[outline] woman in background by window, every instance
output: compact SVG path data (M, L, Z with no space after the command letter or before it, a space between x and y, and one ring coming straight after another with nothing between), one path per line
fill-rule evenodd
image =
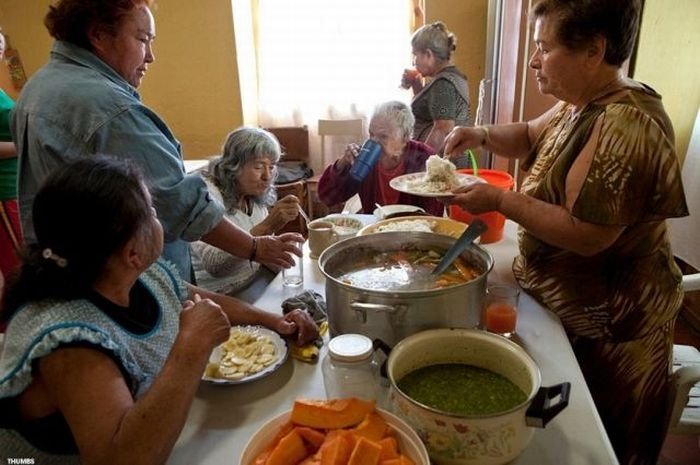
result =
M223 148L223 155L212 160L202 174L211 195L224 205L226 218L253 236L271 235L277 233L289 222L298 217L300 206L299 199L293 195L288 195L278 201L274 183L277 165L282 155L280 145L274 135L263 129L251 127L240 127L228 135ZM244 300L253 301L257 297L256 292L263 290L276 274L260 264L234 256L219 248L201 241L192 243L193 264L198 285L215 292L235 296Z
M452 54L456 48L456 36L448 30L443 22L438 21L422 27L415 32L411 40L414 58L415 70L405 70L402 79L402 87L413 89L414 95L411 106L416 120L412 138L426 143L437 151L443 148L445 137L456 126L465 126L470 124L470 103L467 77L454 66L451 61ZM459 168L465 166L466 157L452 159ZM431 79L424 86L421 76Z
M7 277L19 264L18 253L21 246L21 233L17 197L17 151L10 132L10 113L14 106L14 101L0 88L0 272ZM0 26L0 60L3 60L6 44L5 37Z

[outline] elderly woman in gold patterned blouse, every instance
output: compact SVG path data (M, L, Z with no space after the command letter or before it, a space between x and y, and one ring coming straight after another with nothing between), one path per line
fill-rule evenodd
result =
M672 126L656 91L626 77L620 66L630 56L636 38L641 7L639 0L592 0L588 2L541 0L532 7L535 49L529 63L535 74L540 92L558 97L560 102L536 120L497 126L455 129L447 138L446 153L462 153L467 147L482 146L495 153L519 160L529 172L519 192L507 192L483 183L460 189L448 200L474 213L496 210L520 225L519 237L520 253L512 268L520 285L561 318L617 455L621 464L655 464L664 438L663 422L669 379L673 329L682 298L681 277L670 250L665 219L687 215Z

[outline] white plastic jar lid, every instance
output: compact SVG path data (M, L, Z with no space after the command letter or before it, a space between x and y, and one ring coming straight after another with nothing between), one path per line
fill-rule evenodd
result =
M358 334L344 334L335 337L330 340L328 348L330 356L335 360L346 362L353 362L365 360L371 356L373 352L373 345L371 340L366 336Z

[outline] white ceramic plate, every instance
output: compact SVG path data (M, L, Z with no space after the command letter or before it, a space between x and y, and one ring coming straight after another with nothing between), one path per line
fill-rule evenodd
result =
M429 192L413 190L410 182L421 179L425 176L425 172L417 172L398 176L390 180L390 186L394 189L401 192L423 197L449 197L453 195L450 191L438 192ZM460 187L466 186L478 182L486 182L482 179L475 176L463 173L455 173L458 183Z
M417 213L426 211L422 208L417 206L411 205L394 204L392 205L385 205L381 206L381 210L377 207L373 212L374 216L380 219L384 219L386 216L398 213L404 213L413 212Z
M400 451L408 457L417 465L430 465L429 457L426 448L414 430L405 422L397 416L382 409L376 410L395 431ZM278 433L281 427L288 421L291 414L291 410L279 415L266 422L254 433L245 446L241 454L239 461L239 465L250 465L256 457L266 449Z
M288 356L288 348L287 341L277 333L271 330L261 326L234 326L230 329L237 329L242 331L251 332L269 337L275 348L276 360L271 364L262 369L262 370L240 379L214 378L203 375L202 380L213 384L222 385L242 384L262 378L270 374L283 365ZM220 361L222 353L222 346L217 346L210 355L209 363L217 363Z
M447 218L427 216L406 216L381 220L365 227L360 230L357 235L362 236L381 232L384 226L395 224L403 224L409 226L418 222L428 224L434 233L449 236L454 238L458 238L468 226L464 223ZM408 226L405 230L412 230Z

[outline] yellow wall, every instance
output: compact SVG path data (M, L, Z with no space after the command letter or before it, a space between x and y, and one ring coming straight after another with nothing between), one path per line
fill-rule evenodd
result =
M439 20L444 22L450 31L454 33L457 38L457 46L453 58L453 63L468 77L471 105L471 115L472 121L475 115L478 99L479 82L484 76L484 68L486 52L487 0L426 0L425 10L426 24Z
M676 134L676 144L678 155L683 159L686 154L692 129L700 103L700 88L698 74L700 70L700 28L697 21L700 16L700 0L674 0L672 9L667 0L646 0L640 36L639 51L634 73L634 78L648 84L663 96L664 105L672 120Z
M231 1L216 0L160 0L155 12L157 35L155 48L156 62L151 66L140 90L145 103L160 114L181 141L187 158L204 157L218 152L227 132L243 122L232 20ZM676 130L678 153L684 156L700 100L700 88L697 84L697 71L700 67L700 33L695 18L700 17L700 2L696 0L675 0L673 9L665 8L667 0L646 0L635 78L644 81L661 93ZM454 62L469 78L472 101L476 110L478 83L484 72L487 0L426 0L426 21L443 20L458 39ZM0 22L20 54L28 77L46 61L51 41L43 25L43 17L51 0L0 0Z

